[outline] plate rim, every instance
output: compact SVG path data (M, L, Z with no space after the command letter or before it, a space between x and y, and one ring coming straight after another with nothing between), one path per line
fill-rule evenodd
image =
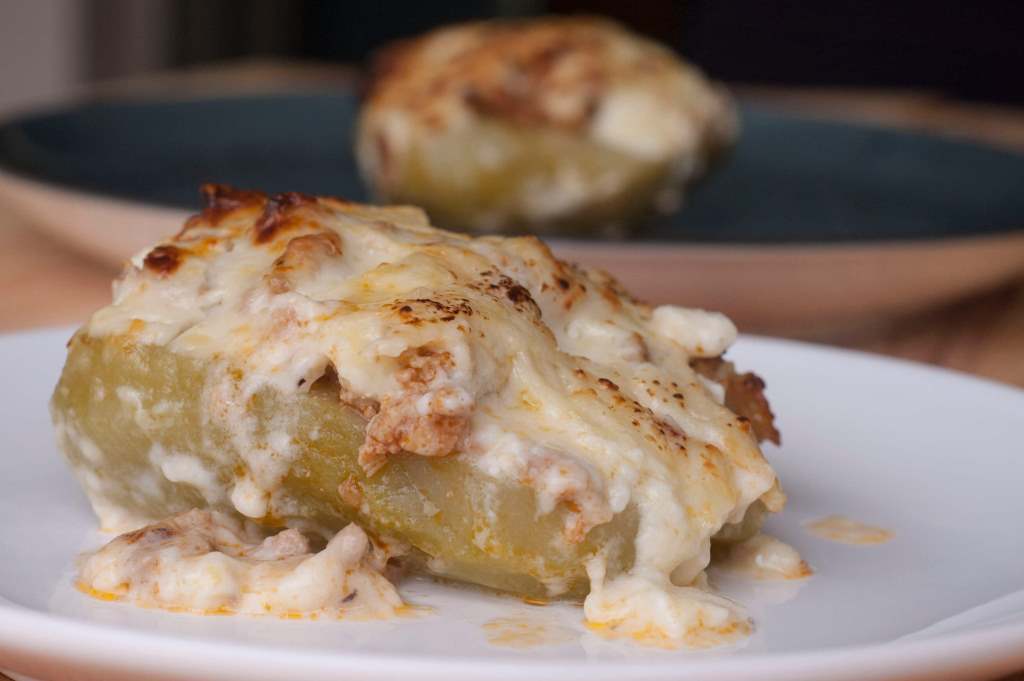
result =
M827 647L805 651L710 657L634 658L571 661L530 659L508 656L486 659L351 652L340 653L245 645L239 642L194 640L100 623L88 623L11 604L0 596L0 651L15 648L7 642L16 636L22 640L21 653L41 654L50 660L58 659L139 673L157 671L195 674L191 659L201 656L203 671L215 665L211 678L233 678L242 672L238 658L245 657L244 674L250 678L280 678L284 672L295 678L324 679L344 673L358 674L356 678L387 679L411 673L426 681L472 677L466 675L484 673L491 679L579 678L597 681L620 679L625 671L645 679L740 678L754 667L762 674L784 674L793 679L816 679L827 666L832 679L889 677L904 673L968 670L982 662L997 666L1001 658L1011 671L1024 661L1024 623L986 627L914 640ZM125 649L145 651L145 657L135 655L112 658L107 648L114 639ZM58 651L52 644L55 639L63 643Z

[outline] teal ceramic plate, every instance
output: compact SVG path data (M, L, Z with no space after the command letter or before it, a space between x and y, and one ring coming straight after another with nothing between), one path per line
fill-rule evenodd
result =
M755 107L743 108L743 133L735 151L698 186L678 213L634 225L629 239L555 237L554 246L562 255L608 269L644 298L724 309L750 330L791 332L849 325L905 312L998 284L1024 270L1024 155L945 137L806 118ZM344 89L328 94L288 94L185 100L103 101L36 113L0 125L0 197L43 229L101 260L118 261L177 229L185 214L198 208L197 185L211 180L270 192L299 191L367 200L351 151L357 98Z
M694 191L688 203L675 214L637 226L631 241L768 244L923 239L988 234L1024 228L1024 155L946 138L859 125L813 120L756 108L743 110L743 136L733 155ZM211 180L272 191L299 191L367 200L367 192L359 178L351 151L357 101L352 93L316 95L303 94L180 101L108 102L81 105L13 120L0 129L0 167L33 180L138 202L189 209L197 207L196 185Z

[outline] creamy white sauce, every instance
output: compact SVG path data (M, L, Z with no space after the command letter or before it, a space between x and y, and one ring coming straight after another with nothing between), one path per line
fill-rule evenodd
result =
M210 467L199 457L191 455L166 451L161 445L155 444L150 448L149 459L168 481L190 485L199 491L207 502L211 504L216 504L222 501L224 496L224 491L215 471Z
M655 331L674 340L689 354L697 356L719 356L736 340L737 328L726 316L716 312L672 306L660 306L652 311L651 324Z
M80 561L79 585L87 594L106 599L121 599L143 606L205 614L220 613L270 614L283 616L382 617L392 616L404 604L391 583L383 576L387 555L372 545L366 534L354 524L342 529L320 552L312 553L308 540L295 529L287 529L267 538L253 526L217 512L193 510L120 536Z
M576 508L564 531L569 542L633 504L639 515L635 565L631 573L607 579L599 560L589 568L593 588L584 608L588 621L633 634L650 629L665 639L700 645L696 627L730 635L750 628L735 606L692 585L709 562L709 539L724 523L740 521L749 505L762 496L771 509L781 507L775 477L752 436L688 366L690 356L716 356L734 340L735 328L723 315L668 306L649 308L626 299L603 275L562 265L535 239L468 238L428 227L421 212L399 209L377 209L323 200L294 210L303 221L265 243L255 243L251 231L257 212L213 228L197 226L173 243L193 250L170 277L133 265L116 287L114 304L97 312L84 330L92 336L129 335L136 342L160 344L177 353L213 362L216 367L200 396L204 418L228 432L245 465L227 492L234 509L253 519L275 514L275 504L295 503L280 493L282 479L296 457L295 425L282 416L257 417L246 405L261 389L288 393L303 391L331 365L350 393L386 404L411 400L411 414L456 413L468 418L462 454L494 479L532 484L542 514L571 501ZM287 272L287 289L271 288L268 279L294 239L326 232L336 235L341 253L298 260ZM447 355L449 361L416 389L404 381L406 356L424 349ZM171 453L159 453L160 471L211 495L211 482L200 467ZM105 526L115 514L101 486L85 486ZM555 579L549 586L554 595L566 586ZM118 396L132 407L132 394Z
M762 533L742 542L715 550L714 555L714 566L760 580L787 580L802 579L813 575L812 570L793 547L772 536Z
M674 647L681 644L697 648L718 646L733 642L750 633L752 625L741 606L698 586L676 586L662 573L638 569L609 581L604 580L604 564L599 558L586 565L592 582L592 590L583 605L587 623L592 629L608 637L627 637L648 645Z

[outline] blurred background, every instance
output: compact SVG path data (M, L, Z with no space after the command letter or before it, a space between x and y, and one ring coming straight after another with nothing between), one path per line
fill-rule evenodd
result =
M1024 62L1024 3L1008 0L988 0L976 3L948 0L885 2L881 0L831 0L825 2L726 0L459 0L452 2L336 2L313 0L1 0L4 21L0 25L0 107L11 109L60 96L83 84L175 68L186 68L244 58L269 57L357 64L382 43L455 21L482 17L584 12L608 15L671 46L721 80L747 84L926 89L969 100L1024 103L1024 86L1018 74Z
M380 45L445 24L472 18L578 12L607 15L669 46L731 88L742 104L795 115L952 137L1019 154L1024 154L1024 2L833 0L826 2L710 0L493 0L442 2L269 0L0 0L0 118L9 119L60 103L100 97L184 97L234 92L343 87ZM801 249L694 250L702 266L733 285L673 301L714 305L737 317L746 330L822 341L936 363L1024 385L1024 264L1024 214L983 250L963 250L963 245L937 241L901 251L902 244L833 249L825 259L812 243ZM114 266L85 245L37 229L26 212L0 205L0 285L9 293L0 300L0 330L77 322L108 298ZM916 287L944 288L941 296L919 291L920 306L894 305L872 317L874 301L848 300L873 279L893 281L893 291L912 284L896 275L917 261L924 263ZM771 275L752 274L755 260L788 279L786 295L767 302L757 292L771 288ZM61 205L66 233L91 216L89 203ZM844 312L818 328L806 323L811 311L842 302ZM651 282L627 281L647 296ZM957 288L959 279L985 283ZM131 214L142 221L157 210Z

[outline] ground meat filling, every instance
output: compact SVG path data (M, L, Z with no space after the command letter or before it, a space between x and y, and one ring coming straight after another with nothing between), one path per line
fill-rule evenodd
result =
M380 401L379 410L368 422L364 442L359 451L359 462L368 475L372 475L386 463L387 456L404 451L428 457L445 456L455 451L468 434L473 402L463 390L447 385L447 372L452 366L452 359L449 353L436 351L426 348L417 348L398 357L403 366L396 375L404 392L397 396L387 396Z
M319 552L314 550L309 539L296 529L285 529L269 537L257 526L217 511L194 509L120 536L99 550L81 558L78 586L87 593L108 600L126 600L142 606L201 613L271 614L284 616L390 617L404 604L386 574L392 550L376 543L359 527L352 523L340 531Z
M359 461L368 475L372 475L386 463L386 456L404 451L428 457L443 456L453 452L466 435L469 425L469 407L455 389L443 388L429 393L406 395L396 399L386 398L382 400L380 410L368 424L364 441L359 453Z
M691 368L705 378L721 385L725 390L725 406L742 418L749 421L759 441L770 441L777 445L781 443L781 434L774 424L774 415L764 394L766 384L759 376L751 372L738 373L733 363L726 361L721 357L714 358L695 358L690 360Z

